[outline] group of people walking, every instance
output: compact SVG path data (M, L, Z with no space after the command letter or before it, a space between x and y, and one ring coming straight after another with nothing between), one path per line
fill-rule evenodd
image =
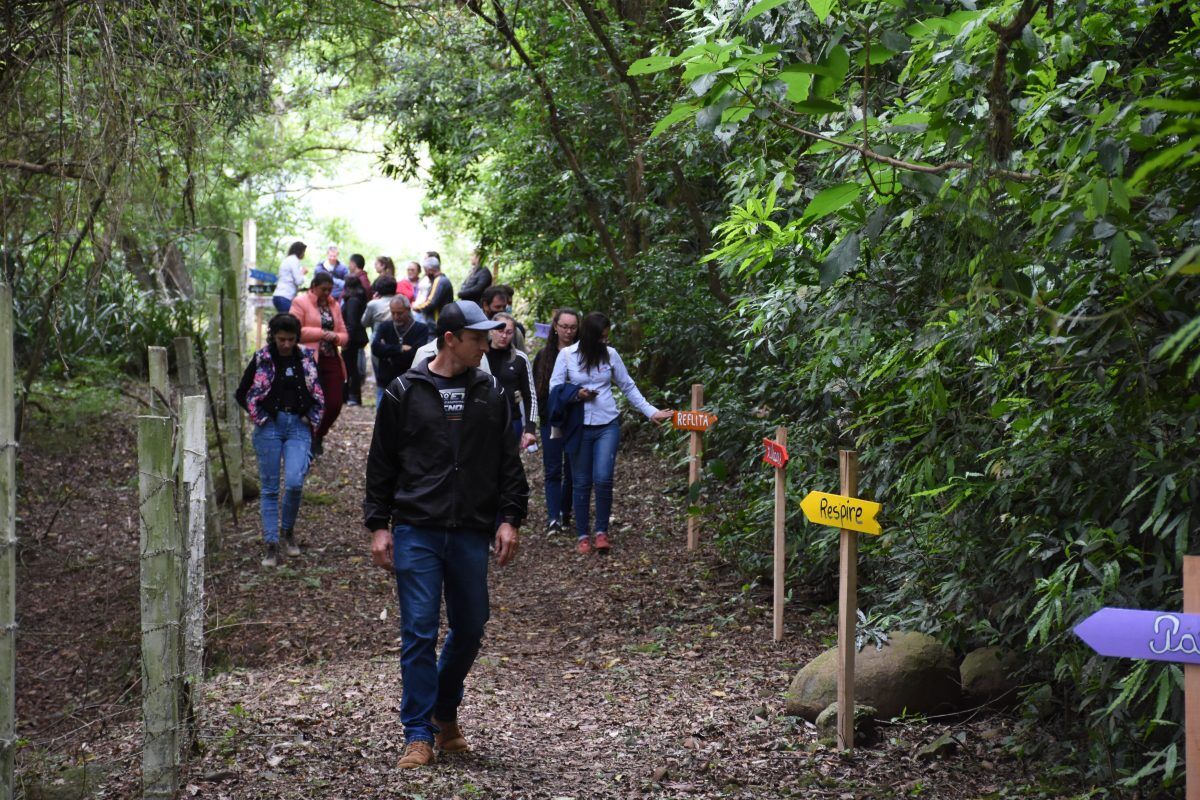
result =
M519 452L542 446L548 531L568 529L574 509L577 554L610 551L614 471L620 434L614 386L647 418L660 423L672 415L649 404L635 385L618 352L607 343L611 324L604 314L564 308L555 311L545 344L531 362L525 351L524 328L512 314L512 289L495 284L476 254L457 301L436 252L408 265L406 278L397 281L390 258L376 259L377 279L369 283L359 254L342 266L333 247L302 294L304 245L296 242L281 266L267 344L251 358L236 396L255 424L254 443L259 463L265 567L276 565L281 538L288 556L300 555L295 529L305 475L345 399L358 403L368 344L377 382L376 416L367 465L363 511L373 563L394 574L401 617L402 722L406 744L399 768L423 767L435 761L435 753L470 749L457 717L466 677L478 653L488 615L487 571L491 552L502 567L515 557L528 508L528 484ZM436 649L443 596L449 628L439 657Z

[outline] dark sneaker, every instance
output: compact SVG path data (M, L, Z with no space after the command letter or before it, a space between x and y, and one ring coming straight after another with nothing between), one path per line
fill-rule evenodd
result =
M466 752L470 749L469 745L456 721L444 722L432 717L432 724L439 728L439 732L435 736L435 744L437 749L446 753Z
M431 743L424 741L415 741L407 744L404 752L397 764L397 769L407 769L424 767L434 763L435 757Z
M561 520L557 519L550 521L547 532L551 535L557 535L562 533L563 527Z
M283 530L286 555L290 557L297 557L301 555L301 551L295 540L293 530Z
M262 567L272 568L277 566L278 562L278 545L275 543L267 543L265 555L261 562Z
M598 553L603 554L607 554L610 549L610 544L606 532L598 532L595 536L595 548Z

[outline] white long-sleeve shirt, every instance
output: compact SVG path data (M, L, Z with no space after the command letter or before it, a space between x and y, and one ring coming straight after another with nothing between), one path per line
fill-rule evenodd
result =
M289 255L283 261L280 266L275 290L272 296L278 296L290 299L294 299L305 277L303 268L298 257L294 255Z
M595 398L583 402L585 425L604 425L617 418L618 412L611 385L616 384L630 403L648 418L652 417L658 410L645 399L630 376L620 356L614 348L608 347L609 363L600 365L590 371L584 371L577 343L563 349L558 353L549 385L551 390L565 383L572 383L595 393Z

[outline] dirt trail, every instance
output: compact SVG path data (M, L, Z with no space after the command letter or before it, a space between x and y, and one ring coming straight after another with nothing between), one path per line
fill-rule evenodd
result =
M995 717L958 724L964 741L955 755L933 762L917 762L914 751L949 728L929 723L890 726L883 745L844 757L819 744L810 724L783 715L783 693L794 669L832 643L829 613L789 612L786 642L772 645L767 591L745 588L709 553L686 553L679 497L663 489L679 479L638 447L624 449L618 463L612 555L578 557L570 534L550 538L544 529L538 454L526 457L534 500L517 562L491 572L492 617L460 718L474 751L444 758L432 769L401 773L392 768L402 748L399 721L398 619L391 578L369 564L366 533L359 521L361 484L373 413L370 408L347 408L310 476L298 531L305 551L273 572L261 569L255 505L210 567L209 664L216 672L204 687L202 751L189 765L184 796L220 798L515 797L529 798L662 797L978 797L1001 791L1020 769L995 751L1011 723ZM110 552L94 561L122 587L106 605L105 635L123 637L110 661L91 662L98 699L80 731L54 721L55 687L41 685L25 710L27 734L42 745L57 731L57 753L117 766L102 777L103 797L137 795L138 689L128 683L130 655L136 653L136 542L136 527L111 537ZM121 472L132 448L118 430L103 451ZM54 561L41 558L29 570L43 592L53 583ZM28 676L55 653L26 646L22 671ZM49 482L53 464L36 455L26 469ZM98 644L94 630L77 634L81 651ZM48 619L67 610L51 601L39 612ZM59 516L86 514L78 497ZM51 496L30 513L41 519L54 503Z

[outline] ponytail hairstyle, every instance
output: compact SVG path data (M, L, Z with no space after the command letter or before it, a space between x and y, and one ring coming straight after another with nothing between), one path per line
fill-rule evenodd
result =
M578 324L582 319L582 315L575 309L569 308L556 309L552 317L551 327L543 353L537 364L537 370L535 376L535 387L540 396L547 395L549 391L549 384L558 354L561 348L557 328L558 323L562 315L569 315L574 316Z
M590 312L583 317L580 325L578 350L583 368L586 372L590 372L609 362L608 349L602 338L611 326L610 320L603 314L599 312Z

